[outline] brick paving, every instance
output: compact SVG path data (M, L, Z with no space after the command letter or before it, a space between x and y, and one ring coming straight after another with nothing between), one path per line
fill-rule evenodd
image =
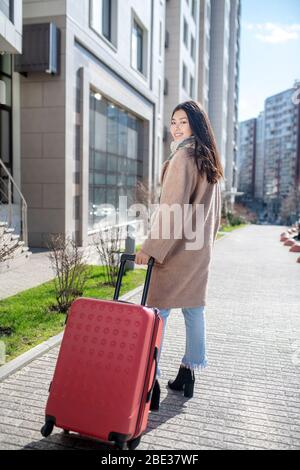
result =
M161 357L161 376L162 400L159 413L150 413L148 431L143 437L139 449L151 450L257 449L300 449L300 264L296 263L297 254L291 253L279 243L279 234L283 231L283 227L251 225L232 233L216 243L211 269L208 302L206 310L207 320L207 353L209 364L208 368L197 374L194 397L188 401L181 395L166 388L167 379L175 377L184 349L185 333L183 317L179 309L174 309L170 316ZM105 449L103 445L93 441L81 438L73 434L66 436L56 427L49 438L43 439L39 432L44 420L44 409L58 351L56 347L0 383L0 449ZM136 296L131 301L140 302Z

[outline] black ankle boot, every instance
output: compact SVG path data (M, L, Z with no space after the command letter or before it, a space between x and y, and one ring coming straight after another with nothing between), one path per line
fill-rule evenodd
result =
M159 410L160 400L160 386L158 380L156 379L153 390L152 395L150 407L151 412L152 411L157 411Z
M180 367L176 379L173 381L169 380L168 383L168 387L173 390L179 391L183 391L184 389L184 396L192 399L193 395L195 379L194 371L188 368L184 367Z

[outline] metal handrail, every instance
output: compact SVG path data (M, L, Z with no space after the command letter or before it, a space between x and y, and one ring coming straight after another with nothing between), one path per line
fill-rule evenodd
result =
M7 168L3 162L0 157L0 165L3 169L8 178L7 198L8 202L8 225L11 226L13 218L13 211L12 194L13 196L12 185L19 195L21 200L21 212L20 237L24 242L26 247L28 244L28 236L27 213L27 204L25 199L18 186Z

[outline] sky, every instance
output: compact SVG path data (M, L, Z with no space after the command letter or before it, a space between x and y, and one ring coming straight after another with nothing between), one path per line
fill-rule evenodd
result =
M240 68L239 111L239 122L256 117L264 108L264 102L266 98L280 92L293 87L295 79L300 79L300 0L242 0L241 35Z

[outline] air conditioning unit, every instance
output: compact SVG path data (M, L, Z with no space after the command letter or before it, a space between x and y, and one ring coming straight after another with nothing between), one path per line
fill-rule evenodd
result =
M58 75L60 72L60 32L55 23L51 21L50 23L34 24L27 24L23 25L23 53L19 55L15 55L15 71L26 74L28 73L37 72L47 73L53 75Z

